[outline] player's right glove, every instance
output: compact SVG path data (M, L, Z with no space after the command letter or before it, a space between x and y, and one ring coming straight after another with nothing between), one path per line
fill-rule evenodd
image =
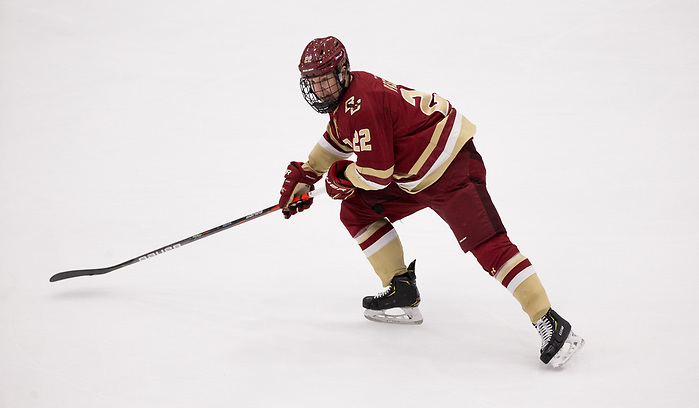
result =
M332 164L328 171L328 173L325 181L326 185L326 191L332 199L344 200L354 195L356 188L345 176L345 170L353 162L348 160L341 160Z
M303 168L303 163L299 162L291 162L287 168L284 178L284 182L280 191L279 207L281 208L285 219L289 218L295 214L309 208L313 202L313 198L308 199L289 204L294 197L301 195L313 190L313 186L322 176L311 170L307 170Z

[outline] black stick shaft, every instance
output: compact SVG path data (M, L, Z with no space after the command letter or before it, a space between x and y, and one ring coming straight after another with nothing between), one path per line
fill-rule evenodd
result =
M54 275L50 278L50 282L54 282L75 277L105 274L124 267L146 260L209 236L274 212L280 209L279 205L274 205L221 225L201 233L192 236L155 250L124 262L110 267L94 269L89 269L73 270L61 272ZM297 197L292 202L307 200L318 194L315 190L311 192Z

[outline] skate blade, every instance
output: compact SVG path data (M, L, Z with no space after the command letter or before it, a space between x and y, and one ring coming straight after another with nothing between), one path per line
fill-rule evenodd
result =
M584 339L571 331L570 335L569 335L564 344L561 348L551 360L550 362L553 368L560 368L564 366L580 349L582 349L585 343Z
M368 320L376 322L409 325L420 325L423 321L423 317L418 307L405 307L403 308L396 308L381 310L375 310L365 309L364 315Z

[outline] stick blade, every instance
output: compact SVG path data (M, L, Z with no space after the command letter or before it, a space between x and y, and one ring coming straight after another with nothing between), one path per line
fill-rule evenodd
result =
M111 267L107 268L91 269L76 270L66 271L58 273L52 276L49 280L50 282L54 282L66 279L83 276L87 276L104 274L112 271L117 268Z

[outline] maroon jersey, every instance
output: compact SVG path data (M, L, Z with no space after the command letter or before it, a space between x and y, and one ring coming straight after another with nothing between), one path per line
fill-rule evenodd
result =
M322 138L309 157L309 165L319 172L325 172L332 162L356 154L356 162L347 168L345 175L356 187L367 190L383 189L393 182L406 191L416 193L433 184L445 171L459 151L475 133L475 126L455 110L449 101L435 94L424 93L401 85L397 85L366 72L352 71L353 78L335 111L330 114L330 122Z

